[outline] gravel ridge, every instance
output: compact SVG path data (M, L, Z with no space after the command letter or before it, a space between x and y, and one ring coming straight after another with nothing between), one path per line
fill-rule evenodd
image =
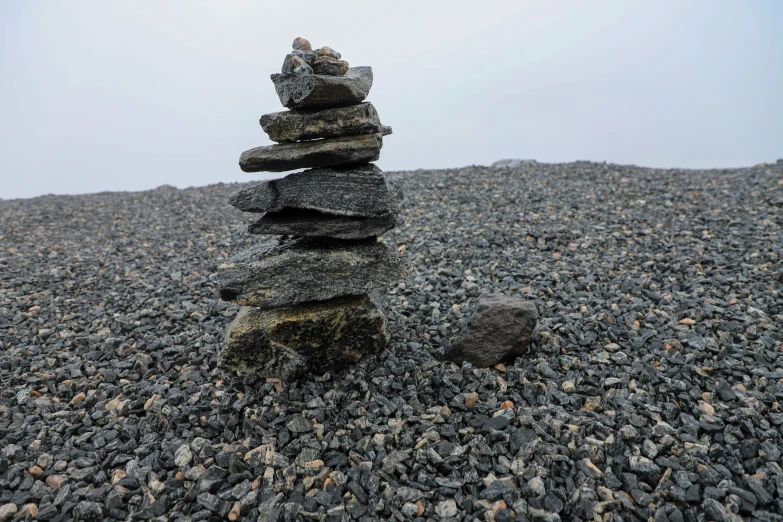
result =
M253 183L174 189L0 201L0 520L144 520L635 520L783 520L783 294L783 165L739 169L669 170L586 162L525 165L513 169L473 167L398 173L408 200L397 227L381 239L407 257L412 274L387 294L391 347L343 372L291 383L236 377L216 369L218 344L239 307L218 300L214 272L230 255L269 238L244 232L253 219L228 205L229 195ZM479 295L493 292L517 294L536 303L540 316L530 355L504 366L482 370L439 360Z

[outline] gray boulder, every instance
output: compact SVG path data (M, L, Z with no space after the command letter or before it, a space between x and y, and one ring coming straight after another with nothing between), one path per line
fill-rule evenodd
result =
M289 235L304 237L324 237L342 239L362 239L383 234L395 226L396 218L395 214L385 214L375 217L353 217L325 214L318 211L286 208L278 212L270 212L248 227L249 232L255 234L266 234Z
M386 127L381 124L376 110L371 103L365 102L360 104L352 106L319 110L295 110L278 112L264 115L260 118L260 124L271 140L278 142L288 142L380 133L386 135Z
M218 267L217 280L221 299L245 306L252 306L266 309L292 306L309 301L322 301L348 295L363 295L387 288L406 276L402 259L396 253L374 239L358 241L343 241L334 239L292 238L283 237L274 241L256 246L235 256Z
M242 153L239 162L241 169L246 172L280 172L305 168L322 166L326 167L331 166L353 165L374 161L379 158L382 145L382 133L356 135L320 140L290 143L283 143L253 148Z
M505 361L510 361L528 352L531 342L531 338L538 319L538 313L534 304L521 299L500 294L492 294L480 298L473 314L455 342L446 350L445 358L460 364L466 361L477 367L489 367Z
M267 181L236 193L229 198L229 203L240 210L248 212L277 212L287 208L313 210L332 215L363 217L375 217L387 214L398 214L403 205L403 196L400 182L397 177L384 174L376 165L369 164L354 168L346 169L317 168L290 174L280 179Z
M502 159L504 160L499 160L492 163L491 167L496 168L507 168L512 169L521 167L523 165L530 165L538 163L536 160L526 159L527 160L519 159Z
M373 76L371 67L351 67L343 76L279 74L271 75L276 91L283 106L290 108L320 108L344 106L361 103L367 96L373 83Z
M218 364L221 368L243 375L255 375L290 380L305 374L320 374L341 369L360 360L364 355L376 353L386 346L390 338L384 313L376 302L367 295L337 298L327 301L307 303L296 307L271 310L243 307L227 331L223 349L219 355Z

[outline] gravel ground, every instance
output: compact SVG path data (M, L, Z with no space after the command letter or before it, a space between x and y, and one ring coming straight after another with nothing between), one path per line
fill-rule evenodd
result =
M783 331L783 227L783 165L702 171L660 170L582 162L562 165L536 164L510 170L479 167L401 173L409 199L400 227L384 236L384 242L407 254L412 275L389 294L391 347L347 371L303 383L234 378L216 368L218 342L238 308L218 301L212 273L228 255L263 239L244 232L253 219L228 207L227 197L248 184L0 201L0 520L20 519L299 520L397 519L666 521L783 520ZM534 300L541 316L530 355L504 367L480 370L438 360L480 293L501 291Z

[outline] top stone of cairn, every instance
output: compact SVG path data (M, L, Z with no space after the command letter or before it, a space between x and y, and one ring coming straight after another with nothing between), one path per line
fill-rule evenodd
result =
M359 104L367 97L373 80L371 67L359 67L349 68L349 63L341 59L341 54L327 46L314 50L308 40L299 37L293 41L293 51L286 56L280 73L271 75L277 93L283 106L293 109L338 107Z

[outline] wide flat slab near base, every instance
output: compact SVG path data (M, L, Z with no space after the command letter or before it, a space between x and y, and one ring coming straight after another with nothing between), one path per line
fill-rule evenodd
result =
M372 86L373 80L373 75L371 67L364 66L350 68L344 76L335 76L308 74L285 74L279 73L271 75L276 91L283 106L289 108L321 108L354 105L362 102L367 96Z
M382 133L356 135L320 140L278 144L253 148L242 153L239 162L240 168L246 172L281 172L303 168L336 166L361 164L377 160L380 156L380 152L382 145Z
M398 214L405 203L400 180L395 176L385 174L376 165L368 164L363 166L345 169L327 168L316 168L288 175L283 178L264 182L236 193L229 198L229 203L241 211L250 212L277 212L286 209L296 209L313 210L327 214L360 217L375 217L387 214Z
M308 303L295 307L271 310L243 307L227 331L223 349L219 355L218 364L221 368L243 375L254 375L289 380L308 374L317 375L341 369L359 361L364 355L378 353L390 340L386 319L380 306L367 295L337 298L328 301Z
M310 301L321 301L349 295L361 295L383 290L405 277L404 262L398 254L374 239L358 241L344 241L333 239L295 238L280 238L274 241L256 246L233 257L218 267L217 280L221 299L245 306L252 306L267 309L293 306Z
M271 140L278 142L292 142L304 140L324 139L347 136L380 133L385 135L391 133L391 129L382 125L377 112L371 103L365 102L357 105L319 110L296 110L284 111L263 115L260 119L260 124Z
M323 237L341 239L362 239L380 235L394 227L396 223L396 214L385 214L375 217L356 217L332 215L310 210L287 208L278 212L269 212L247 228L249 232L255 234L265 234L288 235L303 237Z

